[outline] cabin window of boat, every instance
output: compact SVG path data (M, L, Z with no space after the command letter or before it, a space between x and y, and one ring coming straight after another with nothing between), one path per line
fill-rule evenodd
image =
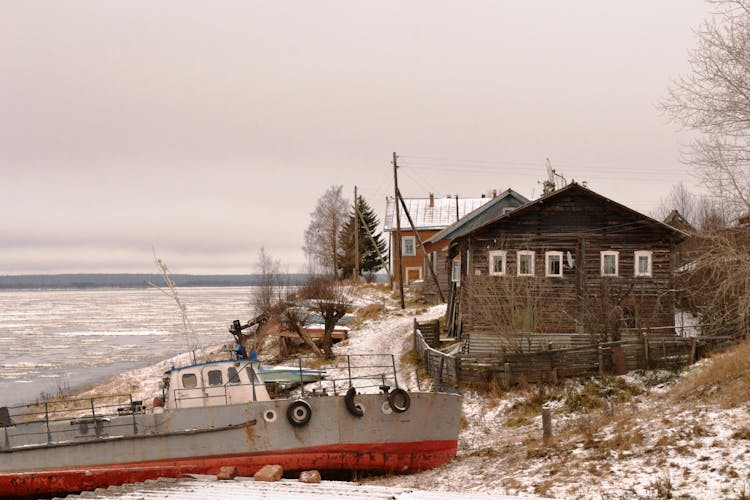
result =
M186 373L182 375L182 387L188 389L192 388L196 388L198 384L197 383L197 376L192 373Z
M252 367L248 366L246 369L248 376L249 380L251 380L251 383L255 385L259 384L259 380L255 372Z
M239 384L241 383L240 379L239 374L236 368L232 367L228 367L228 383L231 384Z
M222 374L222 370L209 370L208 373L208 386L219 386L223 385Z

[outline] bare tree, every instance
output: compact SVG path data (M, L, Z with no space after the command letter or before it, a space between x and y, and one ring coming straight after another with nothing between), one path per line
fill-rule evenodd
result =
M327 278L313 278L300 292L306 299L311 308L322 317L324 324L324 335L320 344L327 358L333 357L332 344L332 334L337 324L353 307L353 300L357 292L357 286L352 282L337 281Z
M717 199L710 196L704 196L693 193L682 182L673 186L669 195L661 201L660 205L655 209L651 215L658 220L665 220L673 210L677 210L681 216L697 230L705 231L724 227L726 223L722 216L721 207L717 205Z
M745 227L734 228L706 233L700 236L705 251L679 273L677 281L680 286L680 305L684 308L700 318L703 334L719 334L742 335L748 331L750 315L750 235Z
M284 298L284 286L280 261L274 258L266 252L265 248L261 247L258 253L258 260L256 266L256 273L260 276L260 281L256 287L254 287L251 302L256 314L264 314L269 315L276 304Z
M331 186L319 199L315 209L310 215L310 223L304 234L305 242L303 249L312 263L323 273L335 277L339 268L339 256L342 252L339 243L339 235L347 219L347 214L349 203L342 195L343 186Z
M711 195L716 197L724 219L730 220L750 210L750 2L743 0L715 0L718 11L697 30L698 46L689 53L690 73L672 82L668 97L662 104L663 109L675 120L687 128L698 132L701 136L693 142L686 154L686 161L692 165Z

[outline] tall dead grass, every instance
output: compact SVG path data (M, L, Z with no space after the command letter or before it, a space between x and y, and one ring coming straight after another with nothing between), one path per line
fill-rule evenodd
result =
M713 355L705 365L698 368L675 387L672 396L675 401L687 400L698 400L708 403L717 404L725 408L731 408L750 401L750 338L727 351Z

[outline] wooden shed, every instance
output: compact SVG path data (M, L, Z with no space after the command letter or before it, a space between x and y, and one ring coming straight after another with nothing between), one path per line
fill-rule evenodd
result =
M686 235L681 231L611 200L579 184L571 183L557 191L453 235L448 251L448 258L460 271L458 283L450 297L447 317L449 334L477 332L511 339L526 332L549 333L587 333L595 340L618 340L623 329L674 326L673 250Z

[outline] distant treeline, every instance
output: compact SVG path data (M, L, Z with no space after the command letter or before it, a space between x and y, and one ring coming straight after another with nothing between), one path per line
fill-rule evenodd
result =
M166 285L164 278L161 274L55 274L51 275L10 275L0 276L0 289L74 288L143 288L148 287L150 282L161 287ZM260 284L262 275L203 275L175 274L171 276L176 285L181 287L236 286L252 286ZM279 282L288 285L302 284L309 276L305 274L286 274L279 277Z

